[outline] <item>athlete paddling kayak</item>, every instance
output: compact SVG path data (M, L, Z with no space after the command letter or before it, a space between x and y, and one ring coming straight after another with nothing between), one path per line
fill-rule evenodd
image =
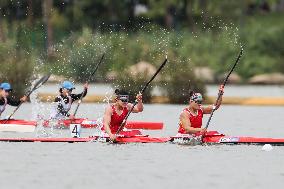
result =
M13 106L17 106L22 102L23 102L27 101L27 97L25 96L24 96L18 100L11 99L9 96L11 91L13 90L10 84L5 82L3 83L1 83L0 88L0 117L1 115L4 111L6 107L7 104Z
M112 141L115 141L116 137L115 133L117 132L128 113L132 108L133 104L129 103L129 96L127 92L116 89L115 92L115 103L111 104L106 107L103 119L103 126L102 130L106 132L109 136ZM143 111L143 109L142 94L139 93L136 97L137 102L138 102L136 106L133 108L132 112L134 113L138 113Z
M56 97L54 102L56 103L56 106L53 111L51 115L51 119L55 119L60 120L64 119L67 117L71 119L75 119L74 115L69 113L69 111L73 102L80 99L82 95L84 97L87 95L88 83L85 83L84 86L84 90L82 93L78 94L72 94L72 90L76 88L74 86L71 82L67 81L64 81L61 86L59 90L60 95Z
M214 105L205 106L201 106L203 98L201 94L199 93L195 93L191 91L189 96L189 106L184 109L180 115L178 133L183 134L202 135L207 130L204 128L202 128L202 122L203 114L209 114L213 111ZM219 89L221 96L219 100L216 104L215 110L217 110L220 106L222 102L222 96L224 92L224 87L222 84Z

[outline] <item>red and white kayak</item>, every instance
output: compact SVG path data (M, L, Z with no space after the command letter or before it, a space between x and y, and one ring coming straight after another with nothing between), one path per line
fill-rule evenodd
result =
M203 139L203 142L209 144L258 144L260 145L265 144L284 145L284 138L264 138L260 137L240 136L229 136L222 134L221 134L216 131L208 131ZM178 143L180 142L181 143L185 144L188 142L190 143L193 137L186 134L184 135L179 134L171 138L171 141Z
M267 144L280 145L284 145L284 138L267 138L249 137L231 136L227 136L219 133L215 131L209 131L204 138L204 143L209 144L247 144L260 145ZM121 135L117 138L117 143L161 143L172 142L180 144L192 144L192 136L181 135L177 135L173 137L151 137L146 135L142 135L139 133L133 134L129 134ZM0 138L0 141L5 142L66 142L70 143L77 142L90 142L95 141L106 142L110 141L108 137L104 137L92 136L94 137L78 138Z
M34 132L37 125L37 121L29 121L12 119L10 120L0 120L0 132ZM59 121L58 122L56 126L58 128L69 128L69 127L71 123L76 124L80 124L82 128L93 128L97 127L97 121L95 120L91 120L84 118L76 118L78 119L70 120L70 119ZM129 129L158 130L164 129L163 128L163 123L161 122L153 122L133 121L128 121L125 128ZM43 126L48 127L49 125L49 121L45 121Z
M97 127L97 121L95 120L90 120L86 118L79 118L75 119L72 119L74 120L69 119L58 121L56 127L61 128L69 128L70 124L81 124L81 127L84 128L93 128ZM135 121L127 121L127 123L125 127L128 129L134 129L153 130L159 130L163 129L163 123L161 122L153 122ZM45 128L49 126L49 121L45 121L44 124Z
M79 142L93 142L97 141L104 142L109 142L109 139L106 137L90 137L86 138L0 138L0 142L64 142L68 143ZM139 136L134 136L130 137L118 137L117 139L117 143L163 143L167 142L172 138L168 137L164 137L164 138L159 137Z
M19 120L9 119L11 120L0 120L0 132L34 132L37 124L35 121L31 121Z

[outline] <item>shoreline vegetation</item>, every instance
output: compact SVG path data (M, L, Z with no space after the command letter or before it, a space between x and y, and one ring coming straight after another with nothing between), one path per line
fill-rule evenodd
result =
M136 93L167 55L169 61L154 82L162 89L163 95L170 103L182 104L186 101L189 89L199 91L206 97L205 83L220 83L234 61L241 47L244 47L244 54L238 66L230 78L230 83L245 84L284 84L284 78L284 7L280 1L256 0L239 2L231 0L225 1L209 0L197 1L181 1L171 0L163 3L159 1L132 1L108 2L92 0L78 1L67 1L62 4L53 0L33 1L22 0L17 3L10 1L4 1L0 3L0 61L1 65L0 74L0 82L9 81L14 88L13 97L19 97L27 91L34 79L49 73L73 82L84 82L103 53L106 53L105 59L102 65L91 82L109 82L114 86L129 91L132 96ZM144 95L144 102L152 102L151 92L154 88L149 88ZM134 13L140 6L144 7L142 12Z
M224 95L223 99L222 104L231 105L252 105L259 106L283 106L284 104L284 97L225 97ZM87 95L84 99L84 103L103 103L105 99L105 95ZM152 96L151 100L147 103L162 104L171 104L171 102L169 98L165 96ZM45 93L40 93L39 92L38 97L41 102L52 102L56 96L56 94L50 93L51 94ZM215 103L216 97L214 97L208 96L204 102L204 104L211 104Z

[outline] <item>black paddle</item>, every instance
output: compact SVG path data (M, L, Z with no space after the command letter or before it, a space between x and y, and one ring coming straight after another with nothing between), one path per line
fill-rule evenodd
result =
M152 81L153 81L158 74L165 65L167 62L167 56L166 58L162 64L160 66L156 72L152 77L145 85L140 92L142 95L144 92ZM132 111L133 111L134 107L137 105L138 101L136 99L132 107L129 111L128 113L121 124L117 132L115 133L118 134L119 134L119 133L123 128L123 127Z
M239 61L243 53L243 49L241 46L241 49L237 58L229 73L227 75L222 84L225 88L225 86L227 82L229 77L235 68ZM208 129L210 121L211 121L213 114L216 109L215 109L217 105L217 104L220 99L222 95L222 93L223 92L219 91L218 96L212 110L208 120L205 127L206 131ZM202 138L202 142L205 134L206 133L203 133Z
M86 82L89 83L91 79L98 69L99 65L101 64L103 59L104 59L105 53L104 53L101 58L99 62L96 66L94 70L91 74ZM74 112L74 116L75 116L81 103L83 99L83 96L82 94L79 100L76 108ZM85 92L81 93L83 94Z
M25 96L28 97L36 90L40 87L45 83L46 83L49 78L51 74L44 76L35 83L33 88L29 91L28 92ZM12 117L22 104L24 102L21 102L16 108L9 116L5 122L4 124Z

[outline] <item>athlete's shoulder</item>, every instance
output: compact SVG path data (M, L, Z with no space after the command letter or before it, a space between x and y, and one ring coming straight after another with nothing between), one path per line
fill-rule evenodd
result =
M105 109L106 112L112 112L114 107L112 104L108 104Z
M186 109L183 109L181 113L180 112L180 117L188 117L189 113Z
M190 112L188 108L186 107L182 109L181 114L189 114Z

